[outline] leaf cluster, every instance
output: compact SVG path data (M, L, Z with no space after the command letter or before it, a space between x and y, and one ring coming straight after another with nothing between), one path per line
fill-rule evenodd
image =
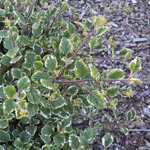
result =
M52 4L48 6L47 10L42 9L46 0L41 0L41 8L37 6L35 0L20 0L20 5L17 9L17 1L1 0L0 5L0 42L2 49L0 49L0 145L0 149L33 150L45 150L72 149L89 150L89 144L94 142L98 129L104 127L106 134L102 139L102 143L105 148L111 145L113 138L109 131L109 124L119 121L119 112L116 106L118 103L117 94L126 97L132 97L132 88L119 89L116 83L126 81L133 83L142 83L139 79L133 78L135 72L140 71L141 65L140 59L137 57L129 63L126 63L126 60L131 58L132 54L130 50L126 49L121 49L118 57L125 59L124 63L128 66L131 73L128 78L124 78L126 73L121 69L115 68L111 70L102 70L101 74L94 64L99 60L93 56L95 52L107 49L102 37L109 28L106 18L101 15L87 18L86 20L81 22L74 10L66 1L62 2L59 0L59 7L57 8ZM134 108L125 113L126 121L119 126L121 131L126 135L129 131L126 127L126 122L134 120L136 114ZM106 122L94 121L92 116L96 116L103 108L107 108L113 111L113 115L104 114ZM74 23L63 19L63 13L69 10L72 15L76 20ZM90 119L85 129L81 131L79 126L79 121L83 122ZM75 26L81 27L84 33L79 33ZM110 82L114 85L105 88L106 82ZM114 58L114 49L112 46L112 58ZM107 42L109 43L110 38Z

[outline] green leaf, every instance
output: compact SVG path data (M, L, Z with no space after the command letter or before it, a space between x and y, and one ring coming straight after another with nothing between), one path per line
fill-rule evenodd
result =
M16 139L14 142L15 147L21 147L22 145L22 141L20 139Z
M67 89L66 93L72 96L76 94L78 91L78 90L77 86L71 86Z
M17 11L14 11L14 12L16 16L20 21L24 21L24 19L22 15Z
M43 48L39 45L38 44L34 44L33 46L33 50L35 53L35 54L39 55L43 52Z
M51 105L53 109L57 109L62 107L63 106L67 104L68 103L66 103L64 98L60 96L61 97L59 97L56 99L52 101L51 100Z
M40 22L38 22L32 25L32 32L35 38L38 38L43 32L43 26L41 26Z
M30 138L30 134L28 132L24 131L22 131L19 136L21 141L24 143L24 144L29 142L31 137Z
M3 75L5 76L3 76L6 81L11 82L13 81L13 79L12 75L10 71L8 71Z
M28 46L29 40L27 36L23 35L22 41L22 45L26 46L27 44Z
M89 28L91 28L93 26L93 22L89 19L87 19L84 24Z
M59 135L54 136L54 142L56 146L57 144L57 147L62 148L63 147L65 143L65 139L64 135L59 134Z
M15 57L11 59L10 64L13 64L19 61L22 57L22 55Z
M126 59L130 59L132 57L132 53L130 49L127 54L125 56Z
M87 149L85 150L89 149L89 145L87 139L84 135L82 135L78 138L80 138L80 143L82 148Z
M99 109L103 109L106 105L106 101L105 98L103 98L99 91L95 90L96 91L91 91L88 96L87 99L89 103L93 105L97 108Z
M6 37L4 40L4 48L8 49L9 50L14 48L13 45L11 38L10 40L9 37Z
M4 85L6 82L4 78L0 77L0 85Z
M0 130L0 142L5 142L6 143L10 140L10 136L7 132Z
M6 120L0 120L0 128L4 129L5 128L8 126L8 121Z
M89 72L89 70L87 66L83 61L84 60L77 60L75 64L75 69L76 75L78 78L82 78L88 74Z
M21 78L21 70L17 68L13 68L11 69L12 75L13 77L17 79Z
M31 85L30 82L29 78L25 76L20 79L19 80L17 83L18 90L21 91L21 90L28 91L29 90Z
M119 114L119 112L117 108L112 107L113 113L114 111L115 118L117 118Z
M67 26L68 30L69 33L72 34L74 33L75 29L74 25L68 21L66 21Z
M42 70L43 66L43 63L40 61L35 61L33 64L33 65L36 71L37 70L39 71Z
M99 79L100 75L97 69L93 64L89 64L90 72L91 76L97 80Z
M39 101L40 96L40 92L36 89L31 89L31 91L27 92L27 97L29 101L35 103L36 105Z
M113 87L108 87L107 90L108 95L111 97L117 96L119 89L118 87L112 86Z
M45 62L45 66L47 69L52 71L55 70L55 69L57 65L57 60L55 56L51 55L47 57Z
M51 35L50 40L51 44L54 49L58 49L59 47L59 41L56 37L52 36Z
M94 19L94 24L95 22L96 26L100 26L98 25L103 24L107 21L104 17L105 16L100 15Z
M50 136L48 135L43 134L41 135L40 136L44 143L47 143L45 144L50 145L51 141Z
M137 57L132 61L131 62L129 65L129 68L131 72L136 72L140 71L141 67L141 62L139 58Z
M9 32L6 30L1 30L0 33L0 37L4 38L7 34ZM1 8L0 10L1 12Z
M64 118L62 122L62 125L65 127L70 127L72 123L72 118L68 116L69 117Z
M33 63L35 59L36 54L34 52L30 52L30 51L26 53L25 56L25 61L29 63L33 64Z
M37 126L28 126L26 127L25 127L27 132L30 133L31 136L34 136L36 131L37 131Z
M47 125L46 125L42 128L41 132L44 136L45 135L51 136L53 132L53 128L51 126Z
M41 81L39 80L44 79L49 80L50 78L50 77L46 72L42 71L38 71L34 73L31 78L33 81Z
M80 22L75 21L75 23L83 28L85 32L88 31L88 27L84 24ZM74 16L78 18L81 16L77 13L75 13Z
M0 150L6 150L1 146L0 146Z
M99 27L96 31L96 35L99 36L100 36L105 33L108 29L108 27L102 26L103 27Z
M50 91L53 87L53 86L51 82L49 80L41 79L40 81L43 87L44 86L46 89L47 87Z
M17 108L17 106L15 102L11 99L8 99L4 101L3 105L3 109L5 114L8 114Z
M29 111L29 115L30 117L36 115L38 112L38 106L34 104L30 103L28 103L27 108L28 113Z
M121 49L119 53L119 56L125 56L128 52L128 50L126 49Z
M89 45L90 45L91 50L95 48L96 46L97 48L97 41L96 37L91 40L90 41Z
M61 40L59 47L59 48L61 52L66 54L72 51L73 50L73 46L71 42L69 42L71 41L66 38L64 36Z
M81 132L81 136L85 136L88 142L89 143L90 143L94 142L94 140L96 136L95 131L94 132L93 128L89 127L87 129Z
M143 83L140 79L136 78L131 78L130 80L132 84L137 83Z
M9 98L12 98L16 92L16 91L15 87L11 86L6 86L5 88L4 86L3 92L4 90L4 94Z
M0 87L0 98L6 98L5 93L4 95L3 87Z
M134 109L131 110L126 113L125 114L127 123L129 121L130 121L134 120L136 116L136 113Z
M10 64L11 58L6 55L3 55L1 60L1 64L3 64L5 66L9 66Z
M119 79L124 77L125 76L125 72L120 69L115 69L111 70L108 74L108 78L113 79Z
M76 149L80 148L80 146L79 137L73 134L72 133L69 137L69 145L72 149Z
M123 125L120 126L120 131L124 133L126 135L128 135L129 132L127 128Z
M61 8L60 6L61 12L65 12L68 8L68 2L64 1L61 6Z
M104 147L105 148L109 147L112 143L113 141L113 136L109 133L107 133L102 139L102 144Z

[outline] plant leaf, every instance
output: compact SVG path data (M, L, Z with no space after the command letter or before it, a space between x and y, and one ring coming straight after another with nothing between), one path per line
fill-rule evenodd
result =
M12 98L16 92L16 91L15 87L11 86L6 86L5 88L4 86L3 92L4 90L4 94L9 98Z
M65 143L65 139L64 135L59 134L59 135L54 136L54 142L56 146L57 144L57 147L62 148L63 147Z
M96 91L91 91L88 96L87 99L89 103L93 105L97 108L99 109L103 109L104 108L106 104L106 100L102 97L99 91L95 90Z
M83 61L84 60L77 60L75 64L75 69L76 75L78 78L82 78L88 74L89 72L89 70L87 66Z
M57 65L57 60L55 56L51 55L47 57L45 62L45 66L47 69L52 71L55 70L55 69Z
M113 87L108 87L107 90L108 95L111 97L117 96L119 88L115 86L111 86Z
M18 90L21 91L21 90L28 91L29 90L31 85L30 82L29 78L26 76L25 76L20 79L19 80L17 83Z
M72 44L67 38L63 37L61 40L59 47L60 51L65 54L66 54L72 51L73 49L73 45Z
M0 142L5 142L6 143L10 140L10 136L7 132L0 130Z
M111 70L108 74L108 78L113 79L119 79L124 77L125 73L125 72L120 69L115 69Z
M109 133L107 133L102 139L102 144L104 147L105 148L109 147L112 143L113 141L113 136Z
M80 146L79 137L73 134L72 133L69 137L69 145L72 149L76 149L80 148Z
M22 131L19 136L21 141L24 143L24 144L29 142L31 137L30 138L30 134L28 132L24 131Z

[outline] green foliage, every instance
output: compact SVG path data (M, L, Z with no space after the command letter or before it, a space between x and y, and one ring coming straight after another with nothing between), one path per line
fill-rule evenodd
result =
M16 1L2 0L0 12L0 42L1 46L0 53L0 139L0 149L32 150L39 150L80 149L89 150L89 144L93 143L99 128L106 128L107 124L103 126L105 122L93 121L95 115L104 108L111 109L113 115L104 114L104 117L110 122L116 123L120 117L119 111L117 105L119 101L116 97L120 95L124 97L129 97L133 96L131 87L119 89L114 82L118 82L127 81L131 83L141 83L140 79L134 78L134 73L140 71L141 67L141 60L137 57L129 63L124 62L129 68L131 72L128 79L124 78L126 76L124 71L118 68L110 70L99 70L94 64L99 60L94 57L95 50L99 51L107 48L106 44L110 43L112 52L112 58L115 59L115 47L112 35L105 43L102 37L109 28L106 18L101 15L88 18L81 22L82 16L76 12L66 1L62 2L59 0L59 9L51 4L47 10L42 9L36 5L35 1L31 0L27 2L21 0L22 8L18 11ZM128 130L125 126L127 122L135 120L136 112L132 109L125 113L126 120L119 128L127 136ZM106 134L102 139L102 143L105 148L109 147L113 141L113 137L107 128ZM125 48L119 51L119 57L124 57L124 60L131 59L132 54L131 50ZM68 10L71 12L73 17L72 22L63 19L63 12ZM82 123L89 121L88 127L81 131L77 122L78 118ZM78 33L76 26L80 26L84 32ZM42 8L47 0L42 0L40 3ZM112 82L111 86L105 87L107 81ZM114 7L109 7L108 10L113 11ZM88 4L88 5L92 13L92 7ZM125 7L129 10L128 6Z

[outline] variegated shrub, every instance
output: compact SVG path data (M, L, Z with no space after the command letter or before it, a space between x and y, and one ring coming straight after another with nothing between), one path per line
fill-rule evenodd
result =
M104 148L110 146L113 141L113 137L109 131L111 123L115 124L119 119L119 112L117 108L118 101L117 96L119 94L124 97L128 97L132 96L132 92L131 87L119 89L116 83L126 81L132 83L136 82L141 83L139 79L134 78L134 73L140 71L141 65L140 59L137 57L129 63L124 60L130 59L132 55L131 50L127 49L122 49L119 54L129 68L131 74L125 79L125 72L120 69L104 70L100 73L94 64L99 60L92 55L96 52L107 48L103 44L102 36L109 28L109 24L105 18L101 15L87 18L85 21L79 21L80 14L74 13L74 9L68 5L66 1L62 2L59 0L59 8L54 7L54 5L49 5L47 10L42 9L45 1L41 0L41 7L38 6L34 0L19 0L20 4L19 7L16 0L1 0L0 3L0 89L0 149L13 150L42 150L74 149L83 150L89 150L89 144L94 142L96 136L99 128L104 128L106 133L102 140ZM126 121L119 126L121 131L128 135L128 130L126 127L126 123L135 119L135 110L133 109L125 113ZM114 114L110 115L104 114L106 122L95 121L92 116L95 116L104 108L112 110ZM62 14L69 9L76 21L72 22L64 20ZM106 89L105 82L111 82L111 86ZM83 33L78 33L77 26L83 29ZM114 49L112 45L112 59L115 59ZM113 45L112 36L107 43ZM80 125L83 125L84 129L80 128Z

